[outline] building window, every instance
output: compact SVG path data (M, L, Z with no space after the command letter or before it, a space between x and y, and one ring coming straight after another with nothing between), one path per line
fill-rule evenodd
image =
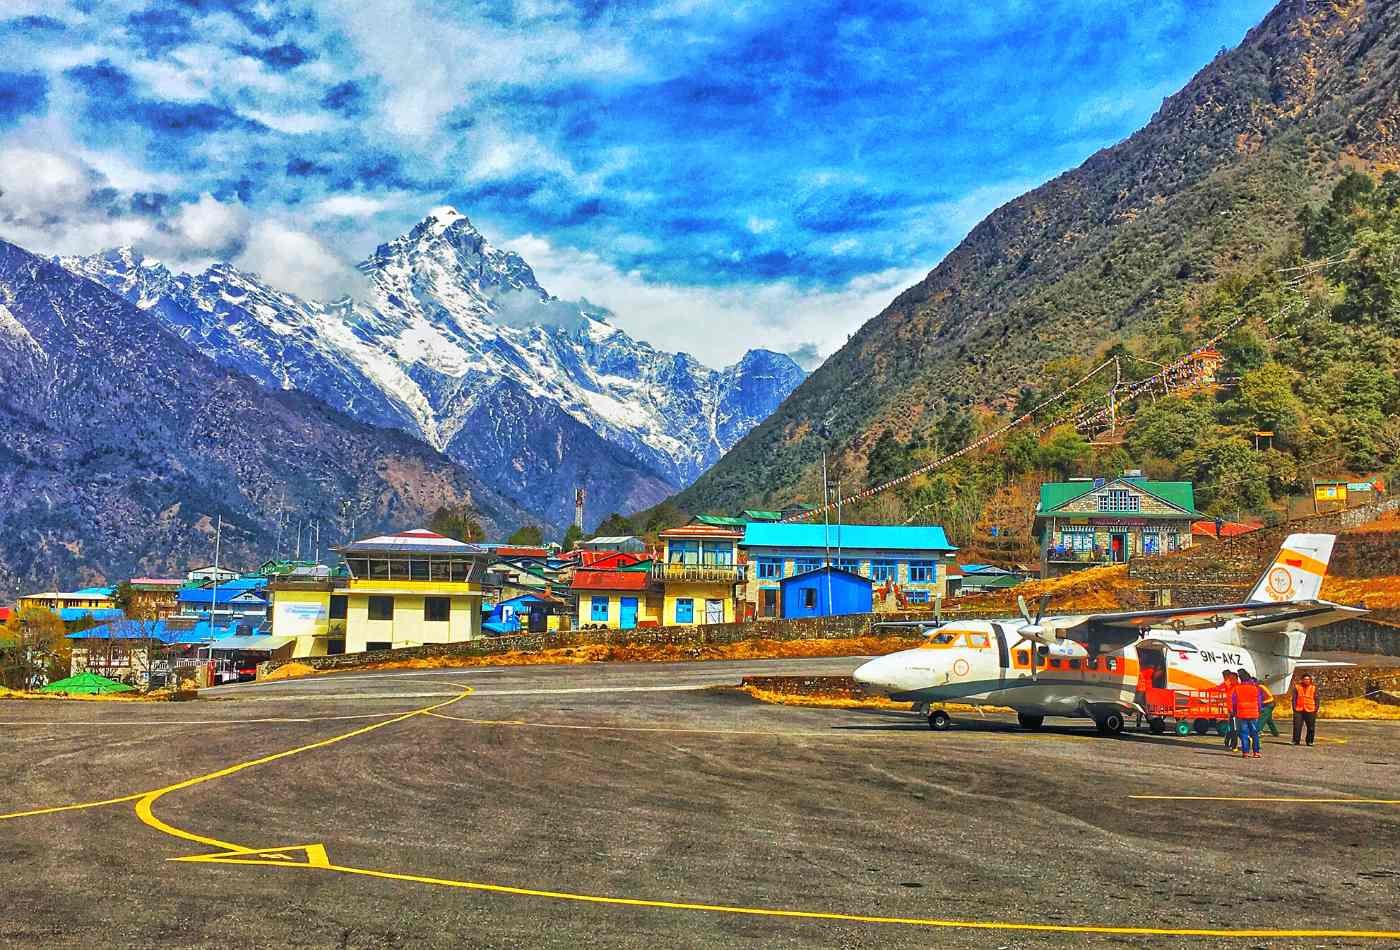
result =
M925 604L929 603L930 597L930 592L926 590L911 590L906 592L905 597L907 603L914 604Z
M668 542L668 559L670 563L698 564L700 557L700 542L696 540L683 540L673 539Z
M909 582L914 583L928 583L936 581L937 573L937 566L935 562L929 561L911 561L909 565Z
M1140 512L1140 496L1127 489L1109 489L1098 496L1100 512Z
M782 569L782 561L771 559L759 559L755 563L756 576L761 579L776 579L781 577Z
M372 621L392 621L394 616L394 599L390 596L369 596L368 601L368 619Z
M897 564L895 561L883 560L872 561L871 570L871 579L877 581L891 581L897 579Z
M858 574L860 573L860 566L861 562L857 559L843 558L838 558L835 562L835 566L839 569Z
M604 596L595 596L591 598L590 617L590 622L597 622L606 623L609 618L609 598Z
M348 599L347 595L331 595L329 602L329 620L343 620L347 619Z
M817 593L814 588L808 587L802 589L803 599L803 607L806 609L815 609L817 605Z
M388 641L367 641L365 646L366 652L380 651L384 651L392 649L392 642Z
M694 622L694 602L692 598L678 598L675 602L675 621L680 624L690 624Z
M424 621L429 622L446 622L450 619L451 599L447 597L424 597Z
M734 562L734 545L729 542L715 542L707 541L702 543L703 563L707 565L724 566L731 566Z
M327 642L327 655L340 655L345 653L345 640L342 636L338 638L330 638Z
M808 558L794 560L794 574L800 574L819 569L823 563L818 559Z

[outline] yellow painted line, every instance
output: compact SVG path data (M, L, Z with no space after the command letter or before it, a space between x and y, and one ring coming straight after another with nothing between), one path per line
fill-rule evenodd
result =
M399 714L394 712L316 717L276 717L245 719L172 720L105 720L69 721L16 721L0 722L0 726L39 726L46 727L79 726L87 727L100 726L123 726L212 725L271 724L305 723L383 718Z
M418 709L335 736L291 749L239 763L146 793L136 803L135 810L137 817L145 824L168 835L201 844L234 852L247 852L258 850L183 830L170 825L155 816L152 809L155 802L165 795L235 774L244 770L338 743L439 709L463 699L473 691L467 686L461 693L444 702Z
M1340 798L1325 798L1249 796L1199 796L1177 795L1129 795L1130 799L1139 800L1262 803L1319 804L1360 804L1383 805L1400 805L1400 799Z
M141 797L142 793L138 792L127 796L90 802L42 808L0 815L0 821L5 820L49 814L61 812L87 809L133 801Z
M1400 930L1238 929L1185 928L1063 924L886 916L607 896L537 889L449 879L329 864L323 865L240 857L235 854L218 858L220 863L289 867L309 867L341 873L433 886L593 904L674 910L772 918L913 926L942 929L1140 936L1194 936L1229 938L1302 939L1400 939Z

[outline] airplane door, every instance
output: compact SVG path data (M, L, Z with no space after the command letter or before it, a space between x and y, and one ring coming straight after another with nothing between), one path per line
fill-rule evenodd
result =
M1167 663L1165 651L1159 646L1138 645L1136 649L1139 667L1150 667L1154 670L1153 681L1153 686L1157 688L1165 688L1168 682L1167 677Z

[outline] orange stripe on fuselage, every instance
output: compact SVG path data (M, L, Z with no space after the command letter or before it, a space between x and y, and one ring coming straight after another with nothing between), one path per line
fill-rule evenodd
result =
M1110 685L1116 679L1124 691L1135 691L1138 677L1142 667L1137 659L1122 655L1115 655L1110 658L1115 660L1119 669L1110 671L1102 667L1107 657L1099 656L1098 668L1088 668L1084 659L1080 661L1080 668L1076 670L1068 667L1069 660L1060 657L1060 667L1047 666L1048 658L1037 667L1039 672L1081 674L1088 683ZM1197 690L1209 689L1219 685L1217 682L1168 664L1167 688ZM1027 650L1013 651L1013 668L1030 669L1030 662L1017 662L1017 654L1029 652Z

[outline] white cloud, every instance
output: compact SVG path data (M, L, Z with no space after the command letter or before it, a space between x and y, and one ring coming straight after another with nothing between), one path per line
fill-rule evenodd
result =
M250 219L247 210L238 202L224 203L206 193L195 202L183 205L174 217L173 224L178 235L182 256L200 256L219 257L238 251L249 237Z
M763 218L750 215L746 221L746 227L752 234L763 234L771 231L777 226L777 221L770 218Z
M401 192L383 195L345 194L329 197L317 203L312 210L315 216L330 218L366 218L402 205L407 198Z
M505 246L521 254L533 267L545 288L564 298L585 298L614 312L611 321L632 335L664 349L686 351L712 366L734 363L745 351L755 348L830 355L859 327L882 310L901 291L924 277L929 267L895 268L855 278L840 287L829 290L806 290L786 281L721 288L651 283L635 272L623 272L592 252L554 246L547 238L529 234L504 242Z
M273 220L265 220L255 223L249 232L247 248L234 262L239 268L254 272L275 287L309 298L327 300L360 293L364 286L362 276L312 235Z

